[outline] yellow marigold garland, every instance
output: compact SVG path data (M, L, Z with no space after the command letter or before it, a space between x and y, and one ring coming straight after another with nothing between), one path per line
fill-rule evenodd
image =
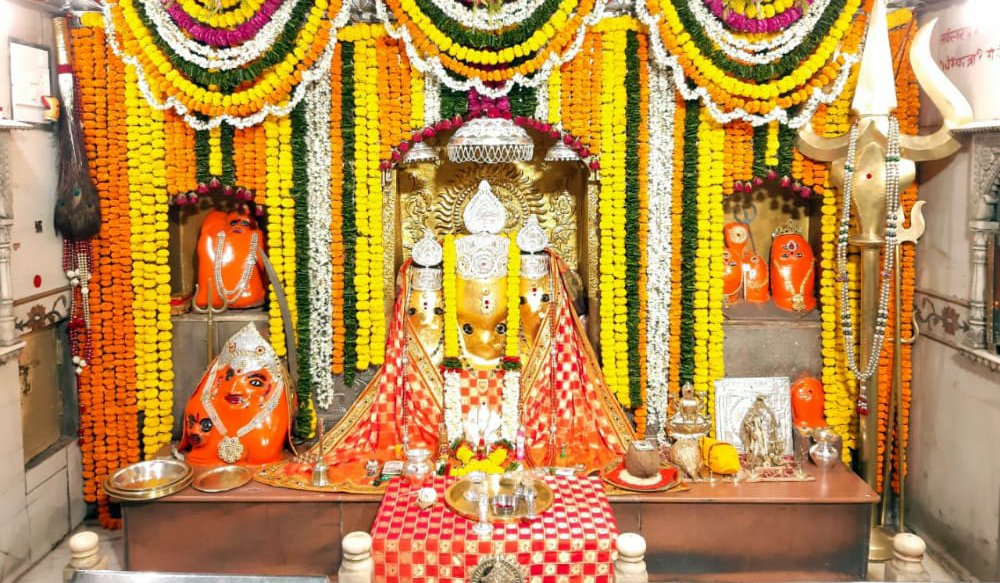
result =
M600 259L600 311L601 321L600 334L603 370L610 389L624 405L630 405L628 380L627 309L624 244L625 228L625 156L624 129L619 124L625 117L626 93L624 83L626 68L625 58L626 34L624 27L614 26L614 22L602 21L602 47L604 63L600 73L603 91L600 95L602 176L599 205Z
M134 70L128 69L126 73L128 164L130 191L130 216L132 220L132 281L135 296L133 311L135 335L136 383L140 411L144 412L143 437L143 453L150 458L165 444L170 443L172 427L173 379L171 343L169 252L168 248L167 215L169 199L166 189L164 117L163 112L152 109L140 95Z
M695 341L694 362L694 389L706 398L710 415L714 417L714 381L724 376L724 364L722 350L722 282L718 272L722 264L722 226L724 219L722 210L725 131L711 117L703 108L698 133L698 245L695 263L694 326Z
M546 122L555 125L561 124L561 95L562 75L560 69L554 69L550 75L548 82L548 89L546 94L548 101L547 109L548 115Z
M513 230L508 235L509 242L508 247L508 270L506 282L507 313L505 345L505 360L511 361L520 357L519 344L520 316L520 282L521 258L520 249L516 240L518 230Z
M293 207L289 195L292 178L291 151L291 127L288 118L275 119L270 118L263 123L266 140L266 152L267 168L265 200L268 210L269 225L267 247L269 257L277 274L285 289L294 289L294 228ZM270 342L279 356L286 355L286 343L281 312L273 288L269 291L269 324ZM294 294L285 294L290 304L295 301ZM293 279L287 279L290 271ZM292 247L288 249L289 242Z
M443 242L442 282L444 310L444 358L449 359L457 359L459 354L458 349L457 295L456 279L457 257L455 235L449 233L445 235Z

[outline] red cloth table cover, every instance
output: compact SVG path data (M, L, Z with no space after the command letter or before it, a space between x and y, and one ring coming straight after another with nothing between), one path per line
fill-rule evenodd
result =
M421 583L467 581L470 572L484 558L499 554L516 559L528 583L610 583L613 579L613 562L616 557L615 543L618 529L600 477L544 477L554 493L554 505L532 523L495 524L492 536L481 540L472 530L474 522L452 512L444 502L444 491L456 479L439 476L427 483L438 491L438 501L430 508L420 511L415 502L415 493L405 480L395 479L390 482L374 523L372 552L376 583L412 582Z

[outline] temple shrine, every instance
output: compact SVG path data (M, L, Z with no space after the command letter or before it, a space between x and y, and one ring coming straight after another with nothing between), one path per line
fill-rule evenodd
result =
M966 580L1000 578L1000 482L988 446L999 436L1000 242L1000 82L1000 5L981 0L0 0L0 138L0 411L10 414L12 472L0 478L0 583L186 581L341 583Z

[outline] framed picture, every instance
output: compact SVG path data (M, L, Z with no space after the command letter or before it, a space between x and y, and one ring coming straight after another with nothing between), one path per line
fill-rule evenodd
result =
M740 433L741 424L746 414L759 395L764 396L768 406L774 414L778 422L780 435L785 444L785 455L792 455L792 424L790 390L790 377L746 377L744 378L726 378L715 381L715 418L717 439L733 444L740 453L744 451Z
M47 47L10 39L9 44L10 56L11 102L12 120L33 123L43 123L45 108L42 97L52 95L50 60L50 53Z

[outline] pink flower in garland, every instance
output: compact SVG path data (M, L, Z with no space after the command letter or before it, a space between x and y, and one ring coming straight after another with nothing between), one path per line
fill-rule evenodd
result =
M794 4L788 9L781 13L769 18L751 18L726 8L724 0L703 0L712 13L718 18L729 28L736 31L746 33L776 33L782 31L801 18L803 13L798 4Z
M220 47L237 45L252 39L270 20L282 3L282 0L265 0L258 11L246 21L235 28L229 29L215 28L201 24L183 10L179 2L170 2L166 7L168 12L179 28L198 41L214 46Z

